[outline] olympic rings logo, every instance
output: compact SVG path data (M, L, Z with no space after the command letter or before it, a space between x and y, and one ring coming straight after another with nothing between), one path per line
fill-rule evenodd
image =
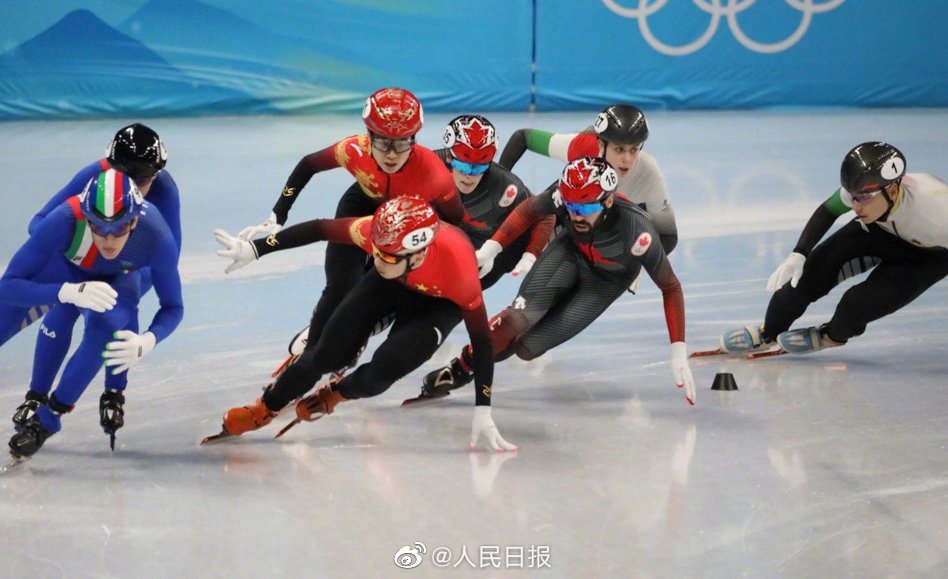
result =
M692 42L678 46L671 46L662 42L654 36L646 19L665 7L669 0L656 0L652 3L648 0L638 0L638 8L629 8L619 5L617 0L601 0L608 9L622 17L636 19L642 36L650 46L660 53L672 56L682 56L694 53L706 46L717 30L722 16L726 16L728 25L732 33L741 45L756 52L770 54L783 51L794 45L802 38L809 26L814 14L827 12L840 6L846 0L828 0L824 3L818 3L818 0L783 0L791 7L802 13L802 18L795 31L782 41L768 44L755 41L746 35L738 24L737 15L755 4L756 0L691 0L697 7L711 16L710 23L704 33Z

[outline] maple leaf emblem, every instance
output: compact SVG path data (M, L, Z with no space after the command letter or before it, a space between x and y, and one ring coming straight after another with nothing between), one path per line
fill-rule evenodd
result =
M590 165L588 161L584 158L574 162L572 166L566 175L566 185L572 188L579 189L583 188L590 184L591 180L596 169L594 166Z
M485 125L477 118L471 118L469 122L460 126L460 140L469 146L474 149L481 149L487 147L493 140L493 135L494 131L493 127Z

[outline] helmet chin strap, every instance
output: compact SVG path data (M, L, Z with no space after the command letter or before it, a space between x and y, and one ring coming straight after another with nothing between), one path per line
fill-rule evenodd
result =
M590 229L592 230L596 229L603 223L607 216L607 214L611 208L605 206L603 210L592 225Z
M412 254L406 261L406 268L405 273L398 277L405 277L412 271L418 268L423 262L427 252L427 246L425 248L417 252ZM419 254L423 257L418 260L416 265L412 266L412 260Z
M888 205L888 207L884 213L876 221L886 222L894 206L894 201L889 195L887 191L887 187L883 187L881 192L885 199ZM900 190L901 184L901 177L899 180L894 182L897 186L897 195Z
M591 226L589 230L593 230L597 228L603 223L606 218L608 214L614 205L614 202L607 206L605 205L606 201L613 197L615 193L613 192L600 201L603 205L603 210Z

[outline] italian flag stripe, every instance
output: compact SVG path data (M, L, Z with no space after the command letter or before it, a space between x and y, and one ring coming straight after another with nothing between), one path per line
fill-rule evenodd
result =
M97 191L96 192L96 209L101 215L110 216L106 211L105 197L108 190L107 185L109 179L108 172L104 176L100 176L100 178L96 180Z
M68 198L67 202L73 212L76 219L76 224L73 236L69 247L65 254L66 258L72 262L77 255L82 255L83 259L79 263L80 267L88 268L92 266L99 253L97 248L92 241L91 232L88 231L88 223L82 213L78 196Z
M72 240L66 253L66 257L71 260L74 257L81 251L83 241L87 227L87 223L84 221L77 221Z
M82 260L79 265L83 268L91 268L99 254L98 247L91 243L91 235L90 238L90 246L87 252Z
M104 177L97 180L96 208L99 213L108 218L112 217L117 214L122 210L123 187L123 179L119 178L117 173L113 171L109 171L104 173Z
M122 206L124 179L120 177L118 173L112 171L108 173L113 182L113 188L112 190L113 196L111 201L112 205L112 212L110 216L118 215L122 211Z
M82 213L81 208L80 199L78 195L71 197L67 199L67 202L73 212L75 217L77 221L83 221L86 219Z

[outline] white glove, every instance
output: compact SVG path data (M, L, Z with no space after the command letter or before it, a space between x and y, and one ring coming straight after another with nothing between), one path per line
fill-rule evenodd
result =
M149 331L140 334L127 330L120 330L113 334L115 340L107 343L106 348L102 355L105 360L104 364L108 367L116 366L112 371L113 376L126 371L136 364L146 355L153 350L156 344L156 337Z
M117 293L108 283L100 281L90 281L79 283L64 283L58 293L58 298L61 303L68 303L100 313L111 310L117 302Z
M640 282L642 277L643 269L640 269L639 273L630 285L628 291L634 295L640 288Z
M214 233L216 241L226 249L217 251L217 255L226 258L231 258L234 262L225 269L225 273L229 273L244 266L258 258L256 251L252 243L244 239L236 238L227 232L221 229L216 229Z
M676 384L680 388L684 388L686 399L689 404L694 405L696 400L696 392L694 379L688 363L686 346L685 342L675 342L671 344L671 368Z
M494 260L503 250L503 246L489 238L475 253L479 270L479 277L483 278L492 270Z
M768 280L767 289L771 291L777 291L789 280L792 287L796 288L803 271L804 264L806 257L799 253L793 251L773 273Z
M483 435L487 442L490 448L496 451L517 451L517 446L509 443L501 436L496 426L491 417L491 407L487 406L476 406L472 423L472 432L470 446L471 449L476 449L479 438Z
M275 213L271 213L270 216L259 225L246 227L240 231L237 237L242 240L248 241L258 236L268 236L277 233L282 230L283 226L278 223Z
M531 269L537 258L533 253L525 252L511 273L514 277L522 274L527 274Z

